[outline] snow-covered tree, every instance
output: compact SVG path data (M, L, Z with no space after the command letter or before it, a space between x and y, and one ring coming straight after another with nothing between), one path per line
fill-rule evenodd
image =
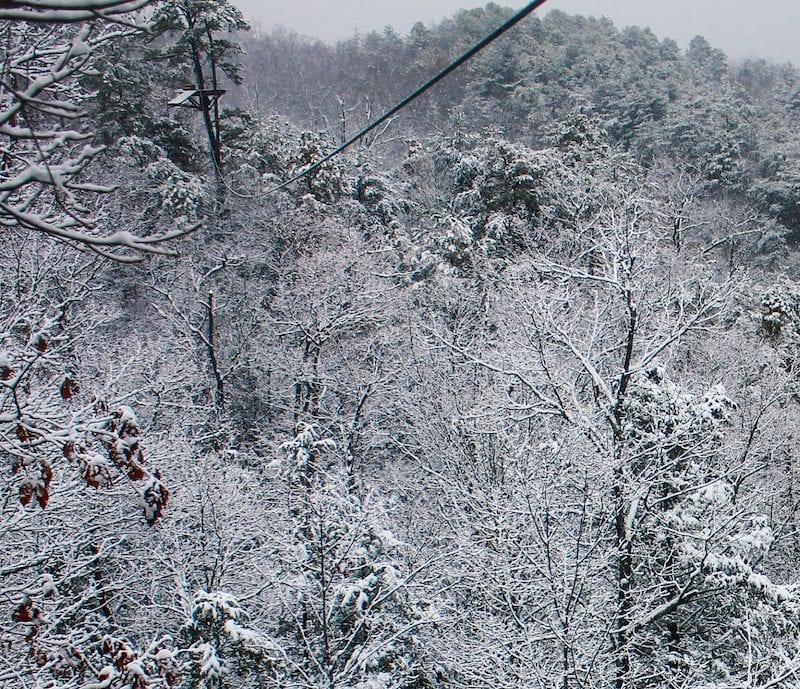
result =
M420 599L413 583L417 572L402 565L405 546L386 528L381 496L370 493L363 499L355 493L332 441L317 438L313 427L307 426L282 447L286 455L283 470L293 485L287 535L292 541L281 562L277 590L281 602L273 638L281 645L283 658L280 673L286 683L311 689L344 686L364 688L419 688L432 686L432 670L424 648L419 643L420 631L437 621L438 616L431 602Z
M167 0L157 5L154 22L157 32L174 35L174 43L163 50L163 56L181 66L191 78L194 88L203 92L210 91L215 92L223 88L223 77L235 84L241 83L242 78L239 66L235 60L242 52L241 47L224 35L250 29L240 10L226 0ZM210 150L217 173L221 175L222 165L219 97L204 94L201 112Z
M193 689L222 689L226 687L240 685L239 680L269 664L273 645L269 640L247 626L247 616L235 598L229 594L220 591L210 592L200 591L194 597L189 619L181 629L181 637L184 647L180 653L188 658L183 662L183 670L186 674L185 687ZM225 678L230 675L236 678L235 684L230 684Z

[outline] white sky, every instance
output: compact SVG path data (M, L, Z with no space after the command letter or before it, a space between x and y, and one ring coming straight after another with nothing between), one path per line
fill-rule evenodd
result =
M800 67L800 0L549 0L542 11L557 8L569 13L610 17L619 28L630 25L649 26L659 38L672 37L685 47L694 35L700 34L734 58L753 56L764 57L781 62L790 61ZM268 31L278 24L302 34L319 37L327 41L348 37L357 29L364 32L392 25L398 33L405 34L416 21L437 21L463 7L473 7L485 4L483 0L343 0L230 0L239 7L253 23ZM524 0L499 0L499 4L519 9L528 3Z

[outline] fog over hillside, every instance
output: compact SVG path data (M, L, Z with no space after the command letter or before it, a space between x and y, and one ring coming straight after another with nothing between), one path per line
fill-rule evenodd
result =
M627 26L650 27L660 38L673 37L684 49L695 35L701 35L735 59L762 57L773 61L800 64L800 49L797 42L797 29L800 25L800 6L791 0L771 0L765 3L756 3L743 0L682 0L666 3L649 0L549 0L539 14L556 9L572 14L610 18L620 28ZM322 0L304 0L292 3L251 0L237 0L236 4L251 21L267 32L277 25L331 42L346 38L356 30L363 33L375 30L380 31L388 24L403 35L418 21L428 24L437 22L449 14L470 6L462 0L343 0L333 3ZM514 9L522 9L526 2L503 3Z

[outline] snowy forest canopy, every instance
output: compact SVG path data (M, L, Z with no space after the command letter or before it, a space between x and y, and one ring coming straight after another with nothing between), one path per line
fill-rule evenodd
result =
M388 29L329 45L281 30L255 35L228 0L24 0L0 3L0 689L495 689L785 688L800 686L800 470L794 463L800 418L800 282L794 281L800 240L800 71L758 59L734 63L699 36L685 50L649 31L554 11L530 18L377 131L294 186L271 189L326 154L508 18L513 12L492 3L401 36ZM218 107L169 108L177 92L225 91Z

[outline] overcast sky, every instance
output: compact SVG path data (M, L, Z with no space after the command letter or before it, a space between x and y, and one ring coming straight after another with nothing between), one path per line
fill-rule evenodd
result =
M619 28L630 25L649 26L660 38L672 37L685 47L694 35L700 34L734 58L758 56L781 62L790 61L800 67L800 0L663 0L549 0L542 11L557 8L569 13L610 17ZM437 21L463 7L482 6L486 1L452 0L230 0L242 9L250 20L269 32L277 23L300 33L331 41L349 36L357 29L363 32L391 25L400 33L406 33L416 21ZM516 9L523 7L528 2L518 0L496 1Z

